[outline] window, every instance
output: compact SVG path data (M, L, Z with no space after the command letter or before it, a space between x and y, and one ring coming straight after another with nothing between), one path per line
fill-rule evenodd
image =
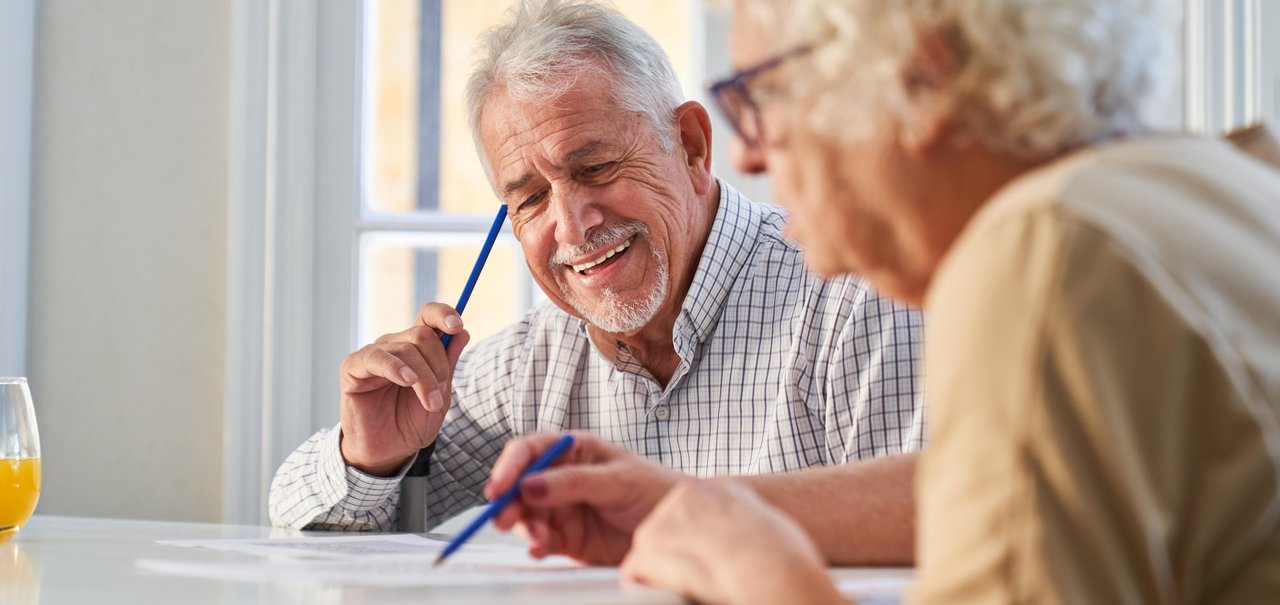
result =
M1259 9L1258 24L1253 42L1258 48L1260 74L1258 92L1262 97L1259 104L1263 113L1273 127L1280 124L1280 3L1275 2L1257 3Z
M475 158L460 92L469 60L451 55L465 52L476 25L488 23L495 8L488 3L417 0L382 0L365 4L364 153L357 228L357 346L411 325L421 305L432 300L453 304L462 290L498 205ZM507 232L496 244L464 318L474 338L483 338L510 324L532 304L536 290L523 267L519 245Z
M1280 3L1264 0L1186 0L1185 57L1186 62L1184 91L1187 105L1186 126L1194 132L1210 134L1237 128L1262 119L1270 119L1273 125L1280 121L1280 36Z

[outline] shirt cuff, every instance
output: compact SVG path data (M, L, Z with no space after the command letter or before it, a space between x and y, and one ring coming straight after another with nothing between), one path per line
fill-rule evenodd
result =
M325 434L321 449L322 454L320 464L326 498L341 510L347 513L359 513L369 511L384 505L395 496L401 480L415 459L416 455L403 465L393 477L378 477L367 474L345 463L341 453L340 444L341 424Z

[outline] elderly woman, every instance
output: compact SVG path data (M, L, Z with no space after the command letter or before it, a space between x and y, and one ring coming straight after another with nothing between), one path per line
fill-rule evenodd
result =
M787 233L805 245L808 263L821 274L860 272L885 292L927 309L925 382L935 426L918 477L918 603L1065 602L1069 603L1276 602L1280 595L1280 175L1218 140L1145 132L1138 115L1163 60L1151 4L1134 0L739 0L731 52L741 71L712 90L739 133L737 161L744 170L771 173L779 201L792 211ZM684 592L704 602L841 603L822 568L822 556L797 525L733 480L685 484L670 494L638 529L623 571L632 578Z

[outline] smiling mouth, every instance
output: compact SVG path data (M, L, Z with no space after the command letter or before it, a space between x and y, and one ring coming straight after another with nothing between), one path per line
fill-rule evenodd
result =
M609 250L602 256L596 260L580 264L569 265L574 271L581 275L588 275L588 271L606 264L633 245L636 236L634 234L617 246Z

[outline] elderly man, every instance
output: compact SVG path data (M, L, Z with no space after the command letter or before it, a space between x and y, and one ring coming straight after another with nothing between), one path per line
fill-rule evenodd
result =
M536 431L586 430L671 469L632 495L655 503L682 473L698 476L777 473L915 450L922 444L922 419L916 390L918 314L881 298L858 278L823 281L805 272L800 251L782 237L780 212L748 201L710 173L710 129L707 112L696 102L679 103L680 87L669 62L652 38L613 10L586 2L539 1L523 4L482 40L478 66L469 83L471 125L494 189L505 204L534 277L554 304L540 306L502 333L460 355L468 339L457 314L445 304L427 304L414 327L383 337L347 357L341 368L341 423L337 429L318 432L284 462L271 486L270 511L274 524L306 528L389 529L395 524L397 491L406 472L425 472L428 526L482 502L482 487L501 448L511 437ZM909 560L912 464L869 465L847 471L866 480L862 497L903 520L866 560ZM428 465L414 456L426 446L435 448ZM456 334L447 351L436 335Z

